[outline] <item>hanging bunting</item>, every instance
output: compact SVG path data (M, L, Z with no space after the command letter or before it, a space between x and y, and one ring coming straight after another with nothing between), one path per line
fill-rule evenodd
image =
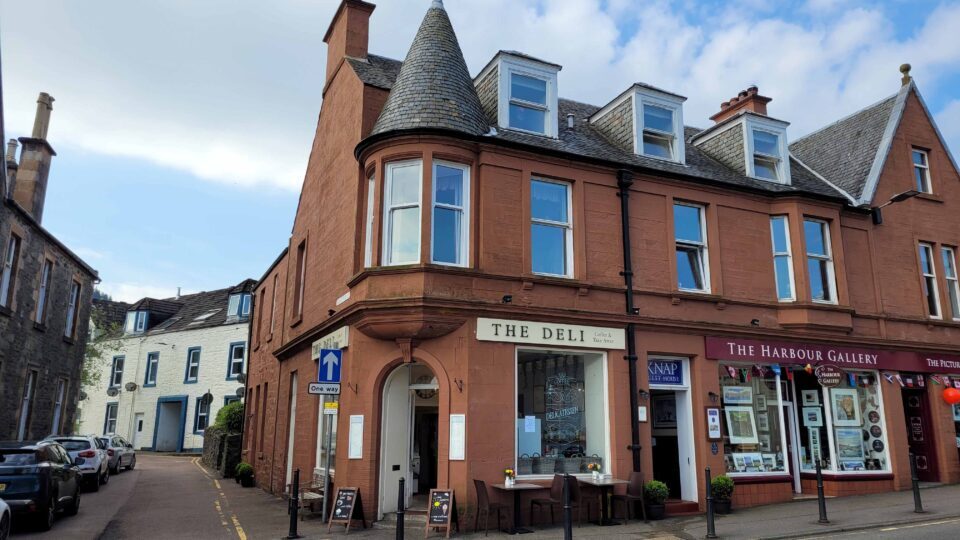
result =
M793 370L792 368L788 368L786 371L788 381L793 381L794 379L794 375Z
M923 375L916 375L916 383L919 388L925 388L925 379Z
M899 373L896 373L894 376L896 380L902 388L903 387L905 386L903 379Z
M775 376L780 376L781 374L781 368L779 364L774 364L770 366Z
M893 374L884 371L883 376L887 382L892 384L894 382L894 378Z
M960 379L954 378L953 381L953 386L958 389L960 389Z
M734 367L730 366L725 366L727 371L727 372L732 379L738 379L737 372L737 371Z
M933 374L932 373L929 377L932 383L934 384L941 385L942 383L939 375Z
M849 385L854 388L855 388L859 385L857 385L856 377L854 373L848 373L850 372L847 373L848 377Z

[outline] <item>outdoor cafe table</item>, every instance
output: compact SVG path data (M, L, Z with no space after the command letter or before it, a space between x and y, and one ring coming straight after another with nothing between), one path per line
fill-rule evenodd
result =
M610 506L608 498L615 485L628 484L628 481L617 479L595 479L591 476L586 478L578 478L581 483L598 487L600 491L601 503L601 515L599 525L603 526L616 525L622 524L620 521L614 520L610 517Z
M534 531L522 527L521 512L521 505L520 496L522 491L543 490L549 488L547 487L530 483L515 483L511 486L506 485L502 484L494 484L492 487L499 490L513 493L514 502L513 505L513 527L506 532L511 535L516 534L524 534L533 532Z

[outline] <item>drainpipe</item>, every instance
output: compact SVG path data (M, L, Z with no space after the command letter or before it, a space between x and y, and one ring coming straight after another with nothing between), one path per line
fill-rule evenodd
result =
M626 313L630 316L636 315L634 304L632 261L629 227L629 190L633 183L632 173L627 170L620 170L617 174L621 211L621 217L624 269L620 274L624 277L626 289L625 293L626 307ZM628 362L630 398L631 440L629 447L632 453L633 471L642 472L638 409L637 364L638 359L635 340L635 323L627 323L626 332L627 355L623 358Z

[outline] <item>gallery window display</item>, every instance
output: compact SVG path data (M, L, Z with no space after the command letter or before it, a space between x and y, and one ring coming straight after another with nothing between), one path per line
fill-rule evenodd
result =
M722 407L724 453L727 473L738 474L785 473L784 445L780 399L778 395L779 377L771 366L749 366L723 363L720 368L721 403Z
M517 354L517 471L518 475L566 473L587 473L589 463L599 464L602 471L607 469L606 426L607 418L604 358L602 354L567 351L520 350Z
M888 471L888 446L878 378L875 372L846 371L838 386L827 388L822 387L814 375L801 370L793 373L798 403L799 430L801 451L800 460L802 469L815 470L815 460L820 459L823 470L841 472Z

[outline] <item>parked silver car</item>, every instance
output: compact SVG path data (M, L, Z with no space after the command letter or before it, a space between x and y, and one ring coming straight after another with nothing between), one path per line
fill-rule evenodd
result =
M110 435L98 438L105 446L108 454L109 466L111 474L118 474L124 468L131 470L135 468L136 464L136 452L133 446L122 437L117 435Z
M68 452L70 456L79 467L82 475L82 481L88 485L92 491L98 491L100 486L108 483L110 474L108 457L108 453L104 444L98 437L91 435L84 436L55 436L47 437L47 440L52 440L61 444Z
M12 518L9 506L0 498L0 540L7 540L11 529L11 520Z

